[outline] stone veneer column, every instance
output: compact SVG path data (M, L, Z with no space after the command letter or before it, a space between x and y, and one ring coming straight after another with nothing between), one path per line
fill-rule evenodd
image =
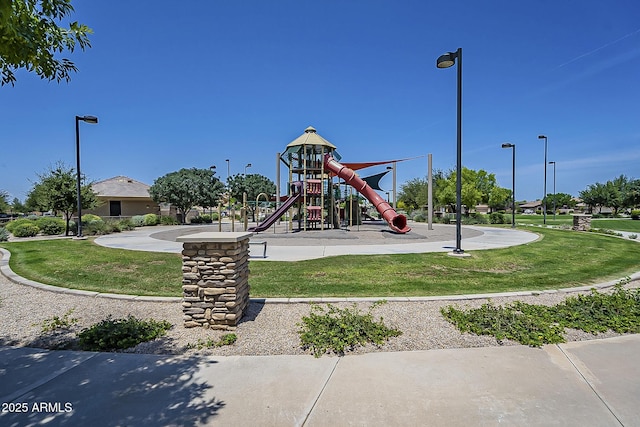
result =
M183 242L182 261L183 281L182 279L184 327L201 327L215 329L234 330L249 303L249 285L248 281L249 271L249 239L253 233L239 232L203 232L176 238L178 242Z
M580 231L588 231L591 227L591 220L592 216L584 214L573 214L573 230Z

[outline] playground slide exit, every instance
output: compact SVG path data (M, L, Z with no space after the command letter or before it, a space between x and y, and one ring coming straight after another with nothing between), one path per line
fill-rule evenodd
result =
M411 228L407 226L407 220L405 216L398 213L364 181L351 169L346 167L333 158L330 154L325 154L324 161L325 169L329 170L354 188L372 203L388 224L391 229L402 234L409 232Z

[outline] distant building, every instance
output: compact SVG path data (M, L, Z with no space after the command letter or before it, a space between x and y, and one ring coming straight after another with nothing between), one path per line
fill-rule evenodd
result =
M537 201L527 202L523 203L519 205L519 209L524 213L526 214L542 212L542 201L540 200L535 200Z
M149 213L160 214L160 206L152 200L149 194L149 185L143 183L124 176L117 176L112 178L97 182L92 185L92 189L96 193L100 204L97 208L85 211L85 213L89 213L104 217L129 217L137 215L143 215Z

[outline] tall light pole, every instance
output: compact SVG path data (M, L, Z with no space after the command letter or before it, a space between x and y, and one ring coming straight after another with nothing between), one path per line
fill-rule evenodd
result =
M548 164L553 164L553 212L553 216L555 222L556 216L556 162L554 161L549 161Z
M542 200L543 206L543 224L547 225L546 224L546 198L547 192L546 188L547 182L547 136L543 135L539 135L537 139L544 139L545 144L544 147L544 189L543 191L544 195Z
M82 121L92 124L98 124L98 118L94 116L75 116L76 149L76 167L77 175L76 179L77 193L77 207L78 217L76 238L83 238L82 229L82 216L81 183L80 156L80 147L79 126L79 122Z
M230 159L224 159L227 164L227 182L228 202L228 212L230 216L231 214L231 192L229 180L230 180Z
M512 228L516 228L515 217L515 199L516 201L515 192L515 175L516 153L516 145L511 143L503 143L501 148L512 148Z
M462 184L461 180L462 168L462 49L458 48L456 52L449 52L440 56L437 60L437 68L448 68L454 65L456 59L458 60L457 71L457 154L456 177L456 246L453 254L463 254L464 252L461 248L461 192Z
M244 170L244 175L246 178L246 174L247 168L253 167L252 166L252 164L251 163L247 163L249 164L245 165Z
M216 167L215 165L211 165L209 168L212 172L212 184L215 182L214 179L213 179L216 173ZM212 202L212 206L210 206L210 216L212 224L213 224L213 200Z

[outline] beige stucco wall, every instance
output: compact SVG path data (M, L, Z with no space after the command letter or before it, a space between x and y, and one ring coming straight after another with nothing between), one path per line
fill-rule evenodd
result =
M121 216L125 217L129 217L137 215L143 215L149 213L160 214L160 206L150 199L145 200L135 199L109 198L99 198L101 205L94 209L88 210L83 210L83 213L89 213L104 217L108 217L110 214L110 201L121 201Z

